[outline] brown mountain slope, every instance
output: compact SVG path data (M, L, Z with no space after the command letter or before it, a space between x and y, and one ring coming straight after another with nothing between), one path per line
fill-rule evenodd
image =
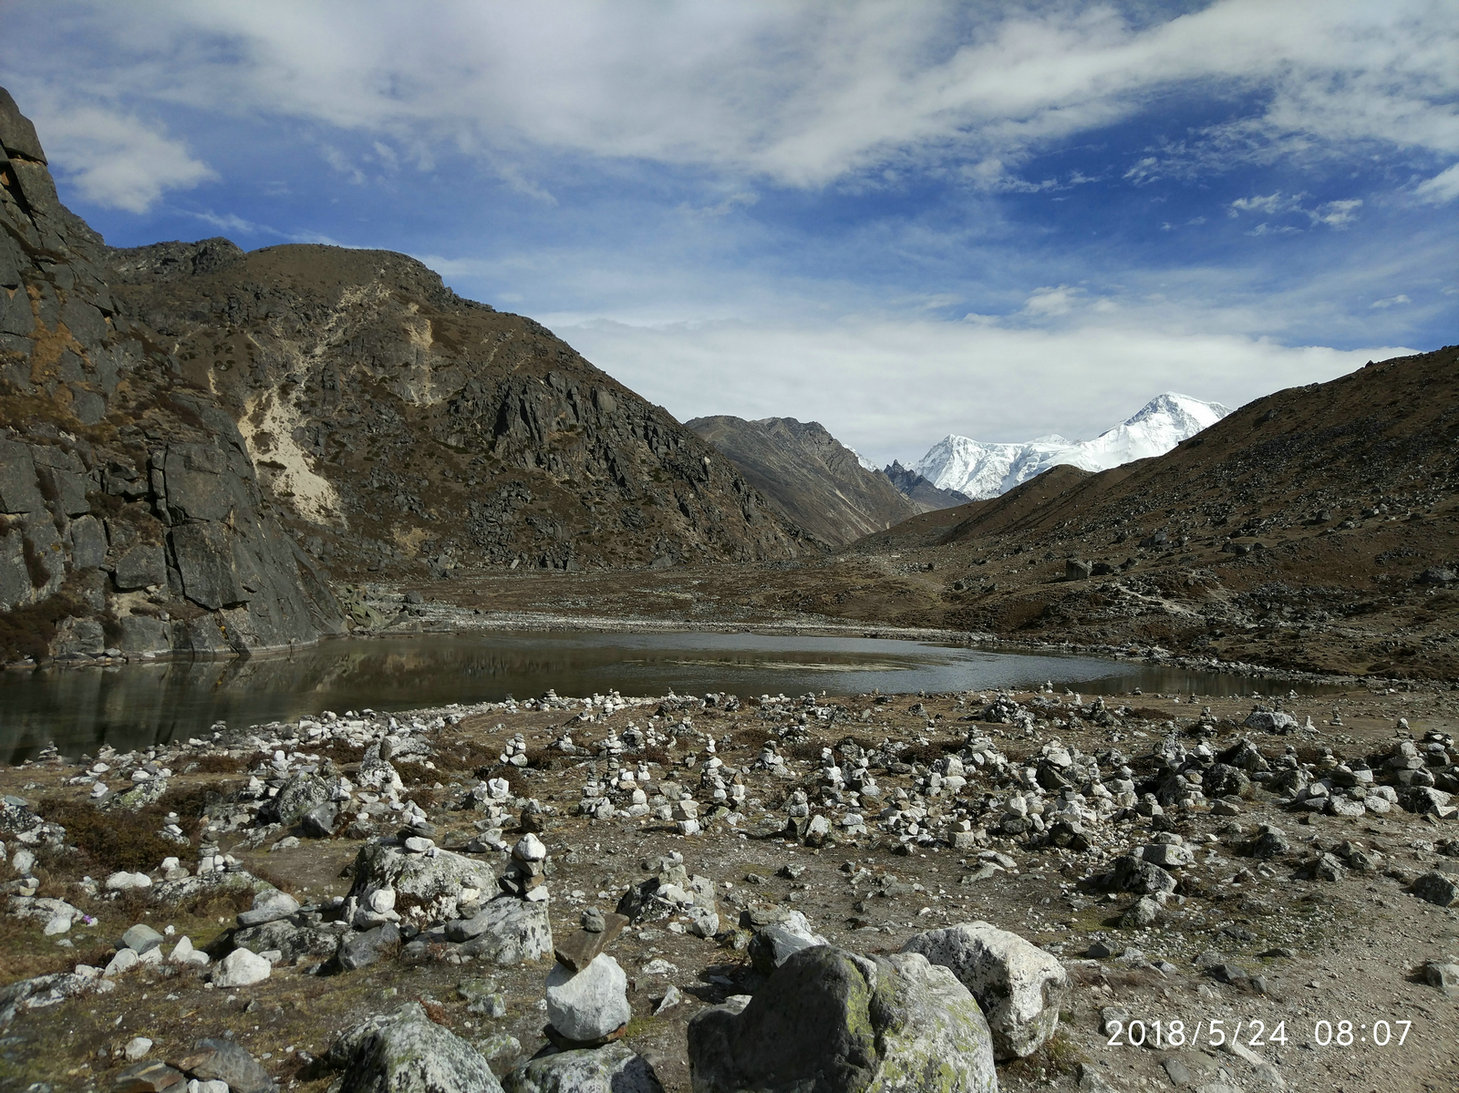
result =
M1059 467L998 498L923 516L856 543L850 551L889 576L849 592L827 581L815 606L837 615L943 625L1053 640L1144 644L1268 663L1394 675L1459 673L1459 351L1453 348L1374 364L1330 383L1286 390L1253 402L1164 456L1096 474Z
M244 254L223 239L113 252L119 295L153 327L181 362L185 380L214 392L236 417L270 495L289 511L302 542L340 576L372 571L417 572L423 559L436 571L503 565L561 569L674 564L689 560L781 560L812 548L719 453L667 415L597 369L534 321L459 298L428 268L400 254L319 246L278 246Z
M817 422L804 423L792 418L768 418L751 422L728 414L691 419L686 425L731 460L757 489L766 495L792 521L831 546L842 546L868 533L882 530L918 511L881 473L865 469L854 454Z

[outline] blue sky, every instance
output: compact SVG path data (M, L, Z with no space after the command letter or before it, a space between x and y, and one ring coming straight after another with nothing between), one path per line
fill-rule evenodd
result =
M656 2L431 3L196 0L0 0L0 80L37 125L64 200L116 246L224 234L247 249L297 240L400 250L428 262L461 294L541 320L605 370L682 419L715 412L814 419L877 462L914 459L949 431L988 441L1096 434L1165 389L1236 405L1276 389L1336 377L1372 359L1459 342L1459 20L1452 0L1218 0L1214 3Z

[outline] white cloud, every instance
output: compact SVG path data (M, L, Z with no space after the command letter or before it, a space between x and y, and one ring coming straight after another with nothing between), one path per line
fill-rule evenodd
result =
M1352 224L1357 218L1357 211L1363 204L1362 199L1345 199L1325 203L1312 210L1309 214L1315 224L1319 223L1333 228L1342 229Z
M725 412L749 418L788 416L821 421L834 435L878 463L916 458L946 433L957 432L983 440L1017 440L1052 432L1085 438L1125 418L1158 392L1175 389L1235 406L1278 388L1328 380L1375 360L1411 351L1398 347L1365 347L1345 352L1317 347L1286 347L1269 340L1228 333L1163 330L1145 314L1098 321L1084 317L1058 330L1021 328L985 318L976 323L878 318L769 323L727 322L638 326L603 321L554 326L555 330L601 368L682 419Z
M171 138L159 127L127 113L91 106L54 111L44 104L34 113L52 166L61 177L73 184L85 199L99 205L139 213L149 210L167 191L191 189L218 176L209 166L193 157L182 142Z
M1406 294L1401 293L1396 295L1374 301L1370 306L1372 309L1387 309L1393 307L1412 303L1411 298Z
M1082 289L1066 285L1040 287L1030 294L1024 305L1024 313L1035 318L1044 318L1068 314L1085 295Z
M1219 0L1191 14L1143 25L1110 5L1036 4L1025 10L942 1L909 5L877 0L849 0L834 6L770 3L707 5L563 0L552 5L491 5L453 0L422 9L385 0L250 0L157 0L147 5L65 5L87 40L106 43L108 63L78 74L76 95L132 95L258 114L274 113L364 132L407 160L427 161L434 144L500 154L527 147L711 168L817 187L868 169L948 161L971 165L972 180L1004 189L1047 185L1017 177L1028 156L1051 140L1136 117L1173 91L1246 104L1230 123L1192 134L1184 146L1151 150L1126 175L1138 183L1179 168L1182 157L1196 157L1208 172L1233 155L1348 154L1365 144L1458 153L1459 25L1426 0Z
M1416 196L1427 203L1443 204L1459 198L1459 162L1444 171L1420 184L1415 191Z
M231 236L246 236L269 235L282 237L284 233L233 214L219 214L209 211L185 212L186 216L198 220Z
M1271 215L1296 208L1301 195L1286 197L1278 191L1269 195L1236 199L1230 203L1230 215L1234 217L1244 212L1254 212L1266 215Z

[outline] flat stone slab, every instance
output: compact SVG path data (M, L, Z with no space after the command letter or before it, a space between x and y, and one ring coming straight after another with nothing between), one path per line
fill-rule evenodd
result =
M605 928L601 931L580 930L557 941L553 951L557 960L574 971L582 971L616 938L629 923L629 917L613 912L602 915Z

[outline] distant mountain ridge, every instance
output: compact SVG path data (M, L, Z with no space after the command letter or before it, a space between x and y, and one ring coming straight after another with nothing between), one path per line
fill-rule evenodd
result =
M685 425L725 455L754 487L767 497L788 519L828 545L841 547L864 535L883 530L924 510L910 501L880 472L835 438L819 422L801 422L793 418L767 418L751 422L728 414L693 419Z
M909 468L940 488L954 490L976 500L995 497L1057 465L1068 465L1090 471L1106 470L1136 460L1162 455L1232 412L1227 406L1168 391L1154 398L1129 419L1088 441L1071 440L1055 434L1020 443L983 443L955 434L945 437Z
M928 511L966 504L971 498L957 490L939 488L924 476L896 461L881 470L897 489L921 511Z
M903 626L935 626L1055 641L1155 648L1226 660L1330 672L1453 680L1459 670L1459 345L1372 364L1335 380L1285 390L1254 400L1164 455L1095 473L1064 465L992 499L920 516L854 545L855 553L896 561L895 579L878 585L846 566L847 585L825 582L808 609Z

